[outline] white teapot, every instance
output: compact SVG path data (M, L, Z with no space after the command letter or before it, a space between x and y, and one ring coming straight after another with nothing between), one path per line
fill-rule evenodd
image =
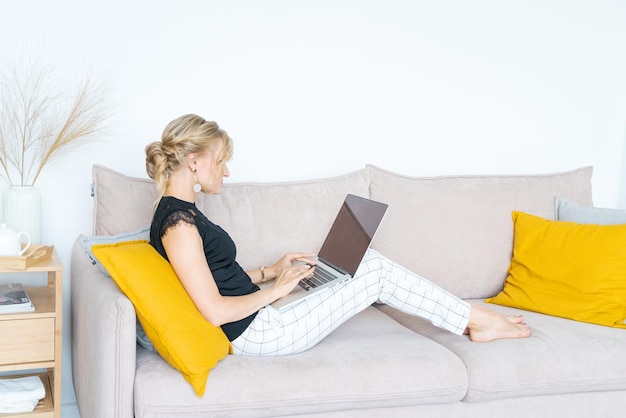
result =
M21 256L29 247L31 243L30 235L27 232L23 231L16 233L3 222L0 226L0 256ZM27 243L22 250L21 245L20 236L23 235L27 238Z

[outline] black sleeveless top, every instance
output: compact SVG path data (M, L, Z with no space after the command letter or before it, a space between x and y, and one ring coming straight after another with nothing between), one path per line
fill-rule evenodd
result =
M199 211L194 203L187 202L170 196L164 196L159 203L153 217L150 233L150 243L164 258L168 259L161 240L168 228L183 222L196 226L201 236L207 261L221 295L228 296L237 296L249 294L259 290L258 286L253 283L247 274L236 261L236 247L230 236L220 227L210 221ZM255 313L241 320L222 325L222 329L231 342L243 332L256 316Z

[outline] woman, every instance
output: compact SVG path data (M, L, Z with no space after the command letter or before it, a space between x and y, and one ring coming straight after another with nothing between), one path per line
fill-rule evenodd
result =
M346 320L377 301L388 304L405 312L431 321L434 325L457 334L469 334L472 341L489 341L502 338L525 338L531 333L522 316L503 316L485 308L469 304L413 273L399 266L373 250L368 251L353 280L325 290L303 302L280 312L270 306L272 302L290 293L301 279L311 275L315 268L315 254L291 253L285 255L273 265L246 272L235 261L236 247L227 233L207 219L196 207L194 203L199 193L220 193L224 177L230 176L226 163L232 158L233 147L231 139L217 124L195 115L185 115L169 123L164 130L161 141L153 142L146 147L146 170L158 187L160 199L155 211L150 232L151 244L168 260L199 311L211 323L222 328L232 344L235 354L258 355L283 355L297 353L311 348ZM273 285L261 289L256 284L271 280Z

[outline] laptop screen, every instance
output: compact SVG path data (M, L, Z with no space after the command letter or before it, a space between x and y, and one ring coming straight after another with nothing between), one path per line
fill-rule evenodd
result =
M321 259L334 267L354 275L377 230L383 218L388 206L379 202L348 194L318 254Z

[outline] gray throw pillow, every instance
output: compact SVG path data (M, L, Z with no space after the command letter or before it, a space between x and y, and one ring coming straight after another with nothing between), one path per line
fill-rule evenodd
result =
M626 210L603 208L584 206L578 204L557 196L554 201L555 207L555 220L574 222L581 224L596 224L603 225L626 224Z
M112 244L120 242L143 240L148 240L149 242L150 227L148 226L136 230L116 235L106 236L108 235L94 235L90 236L82 235L78 238L82 247L92 264L97 266L101 272L108 276L110 276L108 272L100 263L94 255L92 251L92 246L98 244Z
M138 319L136 321L136 339L138 344L149 351L156 352L156 350L153 345L152 341L150 340Z
M104 235L94 235L90 236L82 235L78 238L83 249L93 265L96 265L101 272L110 277L109 273L101 264L92 252L92 246L98 244L112 244L120 242L143 240L149 240L150 226L117 235L108 236ZM151 351L155 351L154 347L138 320L136 320L136 339L138 344L144 348Z

